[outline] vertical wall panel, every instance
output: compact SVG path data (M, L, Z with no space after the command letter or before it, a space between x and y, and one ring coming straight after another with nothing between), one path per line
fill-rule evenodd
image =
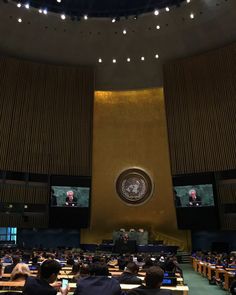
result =
M84 175L91 175L91 150L92 118L94 83L94 76L93 69L86 67L67 67L47 65L5 58L0 58L0 169L6 170L42 173Z
M164 70L164 86L168 129L171 158L172 174L180 174L213 171L218 171L232 169L236 169L236 97L236 43L227 47L213 51L197 56L175 61L165 65Z

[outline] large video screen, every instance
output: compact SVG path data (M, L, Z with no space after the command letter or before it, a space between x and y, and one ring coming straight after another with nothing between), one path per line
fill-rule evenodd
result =
M52 186L51 189L51 207L63 207L67 208L78 207L87 208L89 207L90 193L90 188L88 187L65 186Z
M192 185L176 186L174 187L174 191L175 203L176 207L207 207L213 206L215 205L214 200L213 185L211 184L199 184L197 185Z
M194 174L178 175L173 178L173 182L174 200L176 208L176 213L178 228L181 229L202 230L205 229L217 229L219 225L217 198L216 182L214 173L208 172L210 173L198 173Z

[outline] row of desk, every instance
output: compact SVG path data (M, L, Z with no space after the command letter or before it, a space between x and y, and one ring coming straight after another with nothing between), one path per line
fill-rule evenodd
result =
M11 281L7 281L7 279L10 279L11 274L6 274L2 274L3 281L0 281L0 289L13 288L20 290L24 287L24 282ZM169 287L160 287L163 289L167 289L172 290L173 294L176 295L188 295L189 291L189 290L188 286L184 286L183 283L183 279L180 277L177 278L178 285L175 287L167 286ZM70 274L72 270L72 267L66 267L62 268L58 276L58 279L66 278L70 280L74 279L74 275ZM110 276L115 277L119 276L123 273L116 267L112 268L109 268ZM121 284L121 289L124 291L128 291L139 286L140 285L128 284ZM145 272L140 271L137 276L144 282ZM74 291L76 287L76 283L70 282L69 284L70 288L70 292ZM31 272L32 277L33 276L37 276L37 271L33 270ZM3 280L6 279L5 281Z
M192 258L192 262L194 270L199 273L210 281L213 279L214 276L217 281L220 280L223 276L224 283L223 287L225 290L229 290L229 289L234 277L235 277L235 273L236 269L233 272L231 268L227 268L225 269L222 267L215 266L214 264L206 263L208 262L203 262L195 258Z

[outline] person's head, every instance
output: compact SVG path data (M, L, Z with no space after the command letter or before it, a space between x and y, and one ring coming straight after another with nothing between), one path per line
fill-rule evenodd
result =
M20 261L20 257L16 255L15 254L12 258L12 261L13 265L17 265Z
M129 262L127 265L126 270L127 268L127 271L133 274L138 274L139 268L136 264L135 262Z
M22 263L18 263L14 268L11 274L10 280L12 281L19 280L17 281L22 280L22 281L26 280L27 277L30 276L30 270L27 264Z
M60 264L55 260L47 259L49 260L46 260L41 264L39 272L40 276L40 278L45 280L49 282L49 283L53 283L57 278L57 276L61 268Z
M67 197L68 197L70 201L72 201L74 197L74 192L72 191L67 191Z
M108 266L106 264L102 263L92 263L89 267L89 271L90 275L99 276L108 276L109 274Z
M160 267L156 266L153 266L149 268L148 269L146 272L145 281L147 288L153 288L151 289L159 288L161 286L164 276L164 272Z
M191 198L196 198L196 190L195 189L191 189L189 192L189 196L193 197Z

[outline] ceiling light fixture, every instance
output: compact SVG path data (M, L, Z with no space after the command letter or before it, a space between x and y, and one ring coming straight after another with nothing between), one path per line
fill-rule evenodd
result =
M194 17L194 13L191 13L190 16L191 19L194 19L195 15Z

